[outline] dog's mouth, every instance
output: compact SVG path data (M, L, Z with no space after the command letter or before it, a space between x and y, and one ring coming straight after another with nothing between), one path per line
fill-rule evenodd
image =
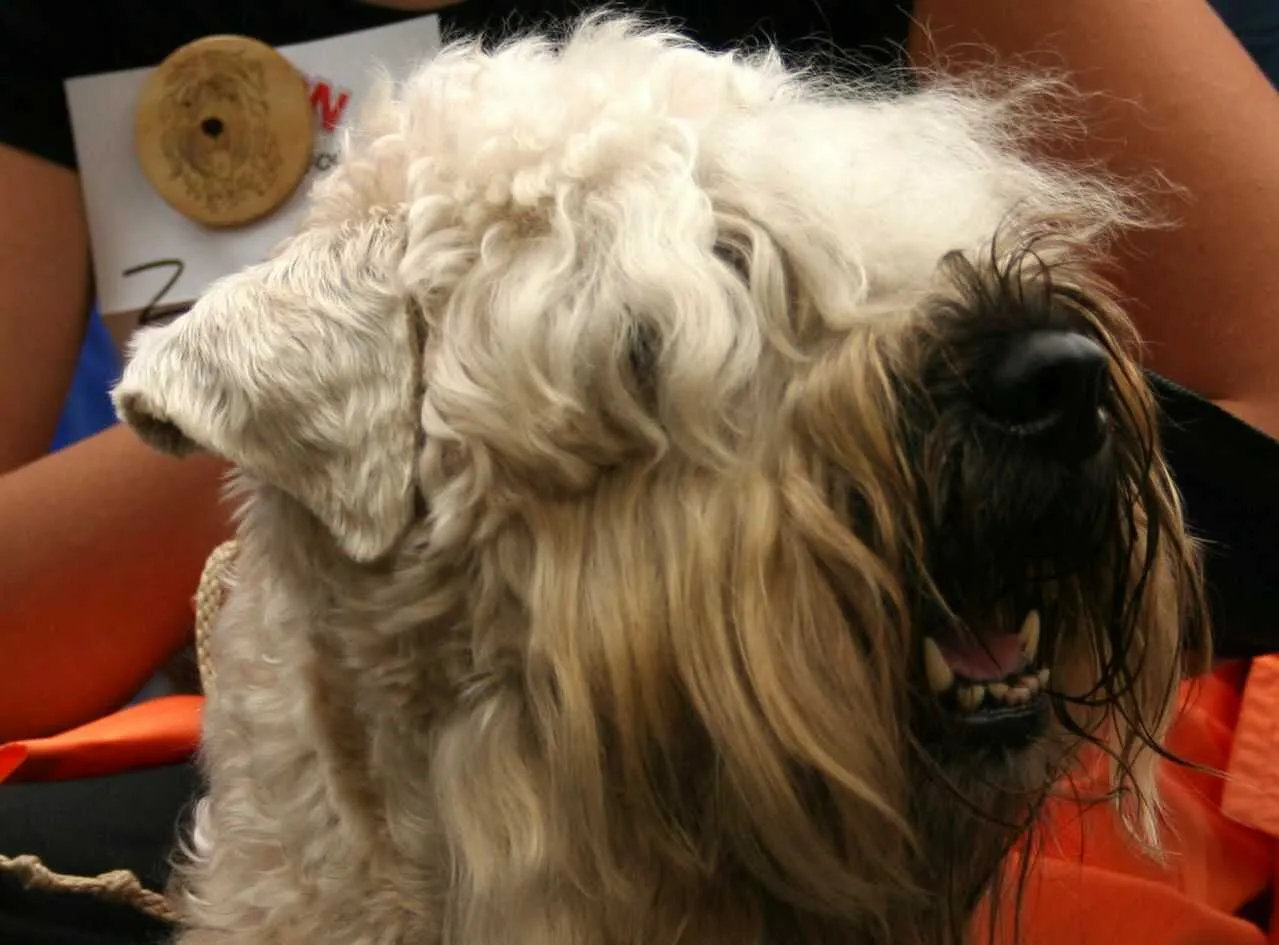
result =
M946 726L966 740L974 739L993 747L1016 747L1030 742L1043 733L1047 720L1047 692L1051 671L1039 658L1042 629L1040 610L1029 609L1015 630L1003 631L947 625L922 638L923 667L928 689L950 724Z

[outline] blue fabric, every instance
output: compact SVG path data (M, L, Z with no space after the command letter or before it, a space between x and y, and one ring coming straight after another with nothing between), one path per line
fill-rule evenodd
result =
M67 397L51 449L56 451L108 428L117 421L109 397L109 391L119 377L122 365L118 351L95 305L90 314L88 326L71 388Z
M1212 6L1274 85L1279 85L1279 4L1274 0L1212 0Z

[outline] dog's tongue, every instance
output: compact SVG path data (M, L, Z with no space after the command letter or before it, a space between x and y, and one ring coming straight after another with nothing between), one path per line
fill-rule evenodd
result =
M974 680L1000 679L1018 672L1025 668L1026 659L1017 634L989 634L979 639L971 636L964 639L938 639L938 645L946 661L958 675Z

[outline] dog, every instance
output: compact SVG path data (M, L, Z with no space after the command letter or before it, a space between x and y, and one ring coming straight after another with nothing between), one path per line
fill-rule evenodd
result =
M597 15L556 36L454 42L399 84L384 81L347 138L339 167L314 185L306 219L270 259L213 284L183 319L138 333L114 400L123 419L160 451L212 450L233 462L241 505L233 583L210 642L218 682L208 700L203 761L208 779L181 870L182 942L503 945L959 943L1015 844L1032 851L1036 813L1086 751L1109 762L1114 806L1137 843L1159 848L1155 772L1180 681L1208 652L1199 555L1159 448L1155 404L1138 363L1137 337L1104 276L1116 238L1150 221L1136 187L1033 156L1061 115L1058 86L1047 78L932 80L918 88L850 82L762 51L713 54L646 22Z

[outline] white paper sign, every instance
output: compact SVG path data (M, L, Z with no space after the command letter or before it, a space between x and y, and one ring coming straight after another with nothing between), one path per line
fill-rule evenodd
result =
M276 244L294 230L305 207L306 193L314 177L333 166L337 142L333 135L358 108L380 67L397 76L437 53L441 44L438 17L427 16L363 31L277 49L308 79L318 132L310 170L289 201L261 221L230 229L210 229L184 217L165 202L145 178L133 148L134 108L152 68L140 68L67 80L66 91L91 240L97 297L103 317L132 324L186 309L212 281L264 258Z

